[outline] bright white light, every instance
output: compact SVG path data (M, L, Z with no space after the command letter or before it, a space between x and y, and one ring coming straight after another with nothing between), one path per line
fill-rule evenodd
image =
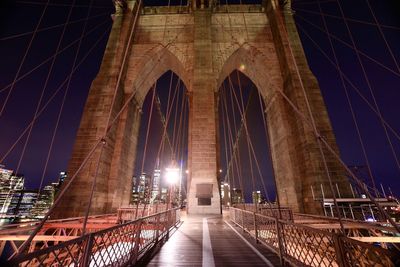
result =
M166 178L168 183L171 184L176 184L178 182L179 178L179 169L177 168L166 168Z
M185 173L188 174L189 172L189 170L186 170Z
M222 173L224 171L221 169L219 169L219 172Z

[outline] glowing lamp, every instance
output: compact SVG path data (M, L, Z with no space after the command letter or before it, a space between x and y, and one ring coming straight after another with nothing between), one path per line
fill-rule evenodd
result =
M169 184L176 184L178 182L179 178L179 168L166 168L166 179Z

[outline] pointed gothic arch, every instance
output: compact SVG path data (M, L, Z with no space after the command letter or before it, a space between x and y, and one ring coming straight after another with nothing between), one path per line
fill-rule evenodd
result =
M191 87L191 82L188 71L187 71L182 63L176 55L167 48L159 44L159 45L147 53L145 57L140 61L133 61L128 63L128 67L124 89L126 93L136 92L135 98L137 102L141 104L153 84L166 72L170 70L180 77L189 92Z

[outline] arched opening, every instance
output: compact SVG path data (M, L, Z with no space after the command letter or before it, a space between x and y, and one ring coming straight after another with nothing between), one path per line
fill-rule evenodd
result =
M141 123L138 135L138 144L136 150L135 168L133 179L132 195L130 203L137 206L165 205L182 206L186 196L186 175L188 151L188 115L189 105L186 86L179 76L169 69L157 79L155 83L151 86L143 100L142 107ZM179 179L172 184L167 180L168 172L170 168L177 168L179 171Z
M244 74L240 70L236 69L229 74L221 84L219 88L218 95L219 145L220 174L222 205L234 205L246 203L271 203L276 201L276 188L269 146L269 141L267 129L267 124L264 112L265 108L265 104L260 91L253 82Z

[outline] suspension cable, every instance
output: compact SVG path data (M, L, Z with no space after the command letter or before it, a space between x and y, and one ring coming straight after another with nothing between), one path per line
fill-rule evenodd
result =
M339 70L336 65L324 51L316 42L299 23L297 26L304 34L314 45L328 61L343 77L346 81L351 87L360 97L375 114L377 117L381 119L386 126L392 133L396 139L400 141L400 134L396 132L396 130L384 119L382 115L378 113L371 103L369 101L361 92L361 91L340 68Z
M340 157L340 156L331 146L325 139L322 135L319 134L319 139L325 146L328 150L338 161L351 177L360 187L360 188L364 188L364 184L351 170ZM375 204L378 209L395 229L400 234L400 227L393 220L390 216L382 207L367 189L365 192L368 198ZM312 123L296 106L283 91L279 90L277 91L287 102L300 117L305 123L311 127Z
M19 142L34 122L35 121L40 117L43 112L53 100L55 97L61 90L67 82L70 76L72 76L94 49L106 35L108 31L106 29L98 39L87 52L73 70L57 88L54 92L48 99L38 112L37 114L25 128L16 140L10 147L5 154L1 157L0 162L3 162Z
M343 77L341 73L339 73L340 79L346 96L347 102L349 106L353 122L355 126L359 141L360 142L364 158L366 162L368 171L376 196L378 196L378 192L376 188L375 180L372 171L369 160L364 143L361 133L354 110L350 97L348 90ZM336 51L334 47L330 36L328 34L328 38L335 62L336 65L339 70L340 67L339 62L337 56ZM319 11L320 10L323 23L325 29L328 33L328 30L325 18L322 14L322 11L321 6L318 2Z
M238 183L241 188L241 194L243 201L244 199L244 195L243 178L241 169L240 152L240 147L239 143L235 141L235 142L233 140L233 135L232 131L237 131L237 129L235 125L234 124L235 129L232 129L230 120L229 119L228 114L228 110L226 97L222 99L224 99L224 104L226 117L230 139L231 150L236 162L236 169L238 176ZM231 107L234 108L232 98L232 94L230 91L231 97ZM225 83L223 83L223 87L225 92L228 90L225 87ZM235 139L236 141L237 139L237 135ZM231 114L235 114L234 112Z
M364 78L367 83L367 86L369 90L373 100L374 105L378 113L381 114L380 108L378 104L371 84L367 74L363 63L358 52L356 49L356 54L357 58L362 70ZM387 129L387 128L381 119L380 121L383 128L392 153L396 163L399 170L400 172L400 162L397 155L389 135ZM353 37L353 35L346 20L344 19L345 25L350 37L351 42L354 48L356 48L357 47ZM344 18L344 13L341 5L339 1L337 1L341 15Z
M239 112L239 114L241 117L241 121L244 127L246 136L248 157L249 162L250 166L250 170L252 185L252 195L255 188L255 183L253 170L253 166L251 158L250 146L249 135L248 131L247 126L246 116L242 116L245 108L244 106L242 94L241 87L239 79L239 75L238 77L237 75L239 88L240 91L241 105L239 104L236 93L231 80L230 76L228 76L228 79L231 91L234 95ZM250 102L250 98L249 96L249 100Z
M25 240L23 244L18 248L17 252L13 254L10 258L11 258L25 250L28 245L40 230L43 226L46 221L55 208L60 202L63 196L72 183L75 179L79 173L91 158L91 157L98 146L103 140L103 138L98 138L98 139L75 173L68 182L63 188L60 192L52 207L48 211L44 217L32 232L27 240ZM106 133L108 133L113 125L114 125L119 117L126 109L136 96L137 91L135 90L128 98L123 105L114 118L113 117L106 128ZM172 42L176 40L180 32L179 31L177 35L173 40L167 44L164 48L168 48L172 43ZM143 76L147 78L153 70L155 65ZM190 24L186 23L184 28ZM143 79L143 83L145 79Z
M43 184L44 179L47 169L51 153L60 120L66 98L71 80L72 75L68 81L67 87L66 87L64 95L55 126L50 144L47 155L44 168L42 174L38 191L38 196L40 196L41 191ZM57 57L54 57L51 63L51 66L47 75L43 90L34 115L34 119L36 117L40 107L44 93L47 87L50 76L51 76L54 64ZM70 8L67 19L67 23L64 25L62 33L59 39L59 42L56 49L56 53L58 52L61 46L68 23L70 20L74 6L76 0L74 0ZM81 41L76 51L75 59L71 71L72 72L76 64L76 60L78 55L80 51L80 47ZM31 124L26 141L24 147L27 145L35 120L33 120L33 124ZM82 34L85 32L86 26L86 21L83 29ZM21 161L23 156L21 155Z
M40 5L44 5L46 3L40 2L28 1L18 0L14 2L18 4ZM48 6L61 7L67 7L71 6L71 4L53 3L49 3ZM98 5L91 7L93 8L98 8L96 9L103 8L110 8L110 6L96 6ZM84 8L86 8L90 6L91 5L75 5L75 7Z
M18 69L16 73L13 81L4 102L0 111L0 117L2 116L9 99L15 86L16 82L17 79L21 71L26 59L35 38L38 30L46 12L49 4L50 0L47 0L46 5L45 5L41 14L38 22L35 27L34 31L31 37L22 59L19 65Z
M396 27L396 26L382 24L375 20L375 23L370 22L352 18L346 17L345 16L345 20L352 22L354 22L365 25L382 27L385 28L395 30L400 30L400 27ZM297 12L298 11L299 11L311 14L319 15L319 12L314 11L296 7L294 10ZM337 19L342 20L342 17L330 14L323 12L324 16ZM317 1L313 3L316 4L317 2L321 3L324 1ZM337 0L331 0L333 2ZM298 4L300 3L296 3L296 5Z
M15 82L18 82L26 77L30 74L44 65L48 62L54 57L55 57L68 49L80 41L80 37L67 45L58 52L58 54L54 54L51 56L47 58L37 65L25 73L21 75L19 75ZM108 22L109 21L105 20L88 31L87 32L84 36L85 37L92 33L94 31ZM0 93L3 93L13 85L13 81L11 83L7 85L0 89ZM102 34L106 33L103 30Z
M379 31L390 54L392 59L396 66L399 73L400 73L400 67L398 62L395 57L393 52L386 38L384 32L383 34L382 26L377 19L375 13L372 8L369 1L370 0L366 0L367 4L372 16Z
M399 77L400 77L400 73L387 66L386 65L371 57L365 53L361 51L347 42L329 32L326 32L324 29L312 22L300 15L296 13L296 17L297 17L304 21L315 28L328 35L332 38L349 48L355 51L364 57L368 59L383 68L395 75Z
M267 123L265 115L265 111L263 108L263 102L260 91L258 90L259 105L261 110L263 125L266 137L267 145L269 160L271 162L272 172L275 178L276 171L275 170L275 166L273 161L271 144L269 135L267 127ZM282 219L281 208L279 197L279 194L277 185L275 181L273 181L276 197L276 201L278 208L278 214L280 219ZM273 99L269 100L273 102Z
M321 145L320 136L318 132L311 108L308 98L302 79L294 54L289 41L290 39L285 27L281 27L286 39L289 43L288 48L295 70L302 92L304 96L306 107L311 121L312 127L317 143L322 159L323 164L329 183L330 189L332 193L333 198L339 221L342 233L345 234L345 232L341 216L336 197L336 194L334 190L330 172L328 167L323 149ZM277 15L278 21L281 25L284 25L283 13L283 9L281 14L279 11L275 13Z
M147 150L148 140L150 129L153 112L153 109L156 92L157 84L157 80L152 88L152 97L150 107L150 113L147 124L147 128L146 132L144 148L142 162L141 167L141 171L140 173L142 174L144 170L144 166L146 155Z
M150 112L147 123L147 128L146 132L144 148L141 168L140 175L143 175L144 171L144 165L146 157L147 148L148 142L148 138L152 119L154 103L156 94L157 84L157 79L152 89L152 96L150 108ZM143 218L144 214L146 207L147 201L146 196L147 194L147 197L150 197L152 188L153 188L153 183L154 175L151 175L150 183L148 186L149 190L146 190L146 177L144 177L144 193L145 205L142 212L142 216ZM137 202L136 211L136 215L138 214L139 201ZM136 220L136 216L135 217Z
M103 16L109 15L109 12L105 12L105 13L98 14L90 17L88 18L83 18L75 20L71 20L71 21L55 25L41 28L37 30L37 33L46 31L58 28L72 25L76 23L83 22L87 20L92 20L100 17ZM27 32L15 34L7 36L0 38L0 41L5 41L7 40L14 39L26 36L34 33L34 31L27 31Z
M253 93L254 90L251 91L250 94L246 108L244 108L243 98L241 84L238 74L240 72L236 71L237 75L239 88L242 107L242 111L240 108L238 98L235 92L234 93L235 98L241 118L242 122L242 124L244 127L248 145L249 161L253 156L255 161L255 162L262 185L268 199L269 200L268 192L267 192L259 164L252 142L248 128L247 123L246 115ZM253 187L255 186L255 183L252 165L251 161L250 160L250 164L252 179ZM253 188L253 192L256 189L254 188Z

